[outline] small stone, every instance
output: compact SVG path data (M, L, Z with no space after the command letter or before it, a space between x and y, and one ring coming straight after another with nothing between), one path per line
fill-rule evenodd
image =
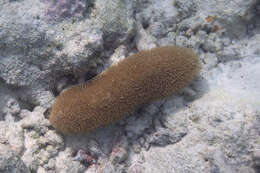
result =
M198 122L200 119L200 115L197 113L193 113L189 115L189 119L193 121L194 122Z
M137 49L140 51L145 50L149 50L156 47L155 41L156 39L152 36L147 33L143 28L139 26L139 32L137 34L136 38L135 42L136 40Z
M56 158L56 165L55 163L56 172L85 172L83 171L87 168L85 166L78 161L73 160L72 156L71 158L72 153L71 149L67 148L64 151L60 152Z
M44 114L45 109L41 107L36 107L33 112L32 112L18 123L21 123L21 127L25 129L33 129L42 134L46 133L48 130L48 128L46 127L50 126L50 124L49 120L45 119Z
M57 83L57 84L56 88L58 93L59 93L66 87L68 80L68 79L64 77L65 78L60 79Z
M55 167L55 160L56 159L53 158L49 159L48 164L44 165L45 167L45 169L54 169Z
M160 121L157 117L153 122L155 129L155 130L159 130L162 126Z
M145 142L145 138L144 137L140 137L139 140L138 140L140 145L143 146L144 146Z
M29 115L31 112L26 109L22 109L20 112L19 117L22 119Z
M143 146L147 152L149 150L151 145L150 144L149 142L145 142Z
M49 132L48 130L44 136L47 140L47 143L53 145L53 146L57 146L61 148L61 146L62 148L64 144L62 136L58 135L54 130L49 130Z
M209 53L205 54L204 54L201 56L203 61L205 64L206 68L211 69L217 65L218 60L216 56L216 55Z
M9 173L13 172L22 173L30 173L30 170L28 168L18 155L8 147L4 145L0 144L0 172L3 173Z
M88 150L91 154L92 156L97 157L103 156L104 154L100 148L100 147L97 141L92 139L91 139L88 144Z
M127 48L124 46L123 45L119 46L119 47L115 49L114 53L111 57L110 59L112 62L112 64L115 64L124 59L127 52Z
M136 153L140 153L141 151L141 146L138 142L134 142L132 145L133 151Z
M185 87L183 91L184 99L189 102L195 99L196 95L197 95L196 91L195 91L191 88L190 87L186 87L186 89Z
M253 165L256 171L257 169L259 172L260 168L260 150L257 150L253 152L253 156L252 157L253 161Z
M136 164L132 165L129 169L127 173L143 173L145 169L145 167L140 164Z
M47 173L47 172L43 167L39 167L37 170L37 173Z
M111 155L111 159L113 164L120 163L124 162L127 158L128 157L128 153L126 149L122 148L118 148L120 149L118 150L117 151L112 153Z
M13 115L17 115L20 111L20 107L18 102L16 101L18 100L13 99L9 99L7 103L8 109L10 111L7 111Z
M136 118L133 115L133 118L129 117L127 120L127 124L125 128L127 132L127 137L129 138L136 139L138 136L143 134L145 130L149 128L152 124L153 118L151 114L147 112L140 112L141 115Z
M180 128L176 129L171 129L173 130L166 128L161 128L157 131L151 135L150 134L148 142L151 144L157 145L160 146L165 146L169 144L173 144L179 142L187 133L187 129L183 127L183 128L178 127Z
M86 152L85 151L80 149L80 151L79 149L76 155L73 159L74 160L82 162L83 161L88 160L88 156Z
M157 38L161 38L163 35L164 34L166 33L166 29L164 25L162 23L158 22L155 22L151 24L149 28L149 30L151 34L152 35Z
M12 149L18 153L21 153L24 148L24 136L23 129L18 125L20 124L14 123L8 123L0 121L0 145L1 143L9 145Z

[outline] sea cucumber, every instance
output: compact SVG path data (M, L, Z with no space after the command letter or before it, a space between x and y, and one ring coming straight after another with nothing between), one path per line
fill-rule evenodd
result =
M52 107L50 118L51 124L58 130L64 133L73 133L88 132L100 127L117 121L127 116L132 111L147 103L164 98L176 93L189 84L198 73L200 68L199 58L195 54L192 49L188 48L173 46L166 46L146 51L142 51L126 58L99 75L87 83L74 86L60 94L55 101Z

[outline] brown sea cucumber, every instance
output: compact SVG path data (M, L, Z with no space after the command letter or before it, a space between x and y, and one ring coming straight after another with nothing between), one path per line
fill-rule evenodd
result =
M199 71L200 67L199 58L193 53L192 49L174 46L166 46L146 51L142 51L134 55L128 57L99 75L88 83L74 86L60 94L54 103L51 112L50 121L56 129L64 133L88 132L97 128L117 121L123 118L130 112L145 104L171 95L179 91L190 83Z

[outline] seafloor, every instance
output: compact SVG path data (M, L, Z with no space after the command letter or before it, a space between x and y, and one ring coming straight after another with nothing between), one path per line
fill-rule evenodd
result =
M109 0L0 0L0 173L173 173L260 173L260 1L255 0ZM56 131L51 125L48 119L52 103L62 90L76 84L86 82L105 70L113 64L137 52L167 45L175 45L193 48L200 59L202 66L199 76L179 94L147 105L136 111L128 118L104 128L82 135L64 135Z

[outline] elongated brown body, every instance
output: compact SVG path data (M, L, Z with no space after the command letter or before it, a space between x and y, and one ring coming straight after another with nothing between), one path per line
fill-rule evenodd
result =
M74 86L62 93L56 100L53 105L50 118L50 121L55 128L65 133L87 132L121 119L134 110L146 103L169 96L177 92L186 86L195 76L199 72L200 64L198 58L193 52L192 49L172 46L166 46L168 47L155 48L149 51L143 51L128 57L99 75L96 78L85 84Z

